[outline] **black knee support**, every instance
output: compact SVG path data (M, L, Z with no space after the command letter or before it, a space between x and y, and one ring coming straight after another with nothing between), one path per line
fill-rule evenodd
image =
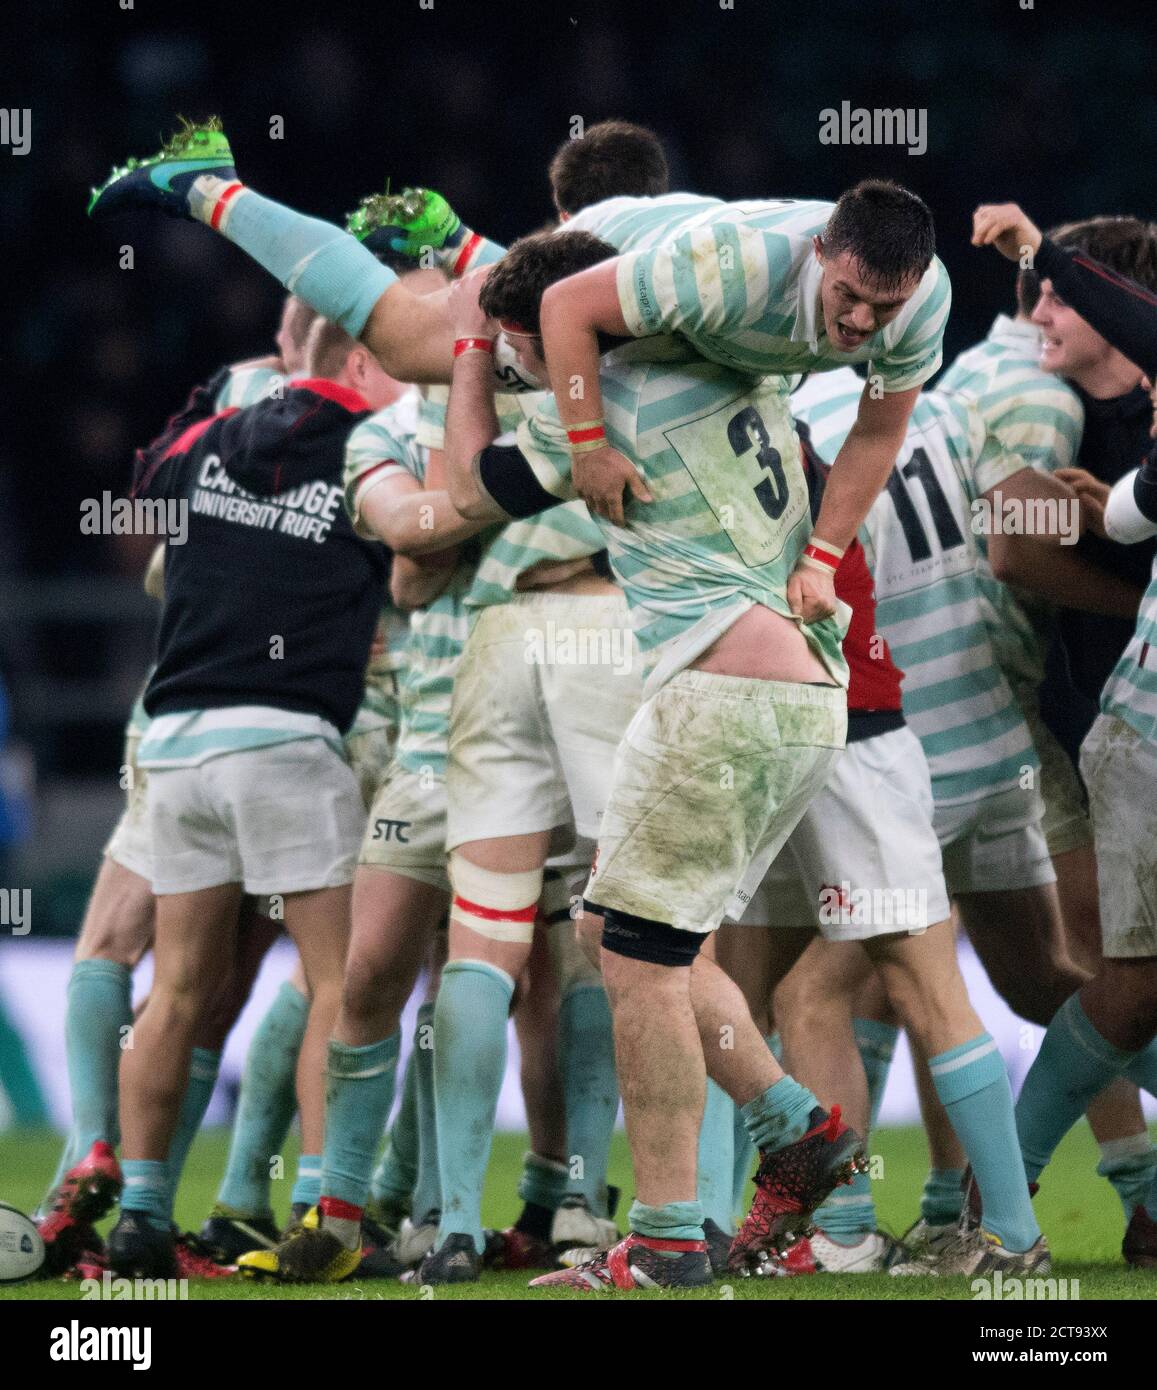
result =
M585 899L584 910L603 917L602 947L609 951L629 958L670 967L690 967L699 952L704 937L699 933L678 929L668 924L612 909L605 909Z

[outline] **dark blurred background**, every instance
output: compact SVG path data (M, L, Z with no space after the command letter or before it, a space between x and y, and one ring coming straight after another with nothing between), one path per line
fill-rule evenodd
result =
M733 197L833 197L863 175L894 175L931 204L955 296L946 357L975 341L1012 298L1008 264L967 247L970 212L978 201L1018 199L1043 223L1106 211L1157 216L1157 91L1153 7L986 0L947 5L911 0L791 5L750 0L653 0L520 2L489 0L337 0L329 5L103 0L80 4L6 0L0 104L31 110L31 150L21 157L0 146L0 258L5 322L0 420L0 672L12 709L4 782L32 830L9 859L38 890L37 933L74 928L98 851L121 806L116 778L123 724L148 661L155 614L138 583L152 539L80 535L80 500L126 489L132 448L152 436L194 383L225 362L269 351L282 291L236 249L195 225L140 215L95 227L84 216L88 188L128 155L152 154L178 114L223 115L244 180L314 215L337 219L386 180L439 187L472 225L505 240L541 224L551 211L544 169L573 121L619 116L653 125L668 147L675 187ZM854 106L927 109L928 151L819 144L819 112L847 100ZM120 268L123 246L133 248L133 269ZM285 137L269 138L278 115Z

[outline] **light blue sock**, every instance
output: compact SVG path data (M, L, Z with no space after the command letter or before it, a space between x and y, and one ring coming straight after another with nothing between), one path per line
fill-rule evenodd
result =
M949 1169L945 1170L932 1168L927 1174L921 1196L920 1213L922 1220L933 1225L945 1225L958 1223L963 1207L963 1194L962 1185L965 1172L961 1169Z
M556 1210L567 1193L568 1181L568 1170L565 1164L528 1151L524 1156L523 1164L517 1191L520 1200L552 1211Z
M870 1113L869 1132L876 1128L889 1073L900 1032L900 1028L875 1020L856 1017L853 1021L853 1032L867 1078Z
M619 1101L611 1012L604 988L597 984L585 984L571 990L560 1002L557 1028L559 1065L565 1100L568 1152L573 1174L569 1186L570 1192L584 1196L594 1215L607 1217L607 1165Z
M171 1203L175 1203L176 1194L188 1154L209 1105L219 1072L222 1055L220 1051L194 1047L191 1055L189 1080L178 1118L178 1123L169 1147L167 1166L171 1190Z
M151 1224L162 1229L169 1229L171 1214L170 1189L166 1162L157 1160L141 1160L121 1159L124 1182L120 1203L122 1211L130 1211L147 1216Z
M869 1174L856 1172L850 1184L838 1188L814 1213L813 1220L826 1236L838 1244L849 1246L856 1245L877 1229L877 1221Z
M312 1207L317 1205L321 1197L322 1156L318 1154L310 1155L303 1154L299 1156L296 1177L291 1193L291 1205L303 1204Z
M401 1103L380 1161L372 1176L370 1190L374 1201L392 1207L410 1208L412 1194L417 1178L419 1143L417 1105L417 1070L415 1055L411 1052L404 1074Z
M1157 1178L1157 1149L1151 1147L1147 1130L1138 1134L1099 1144L1101 1157L1096 1172L1111 1183L1123 1207L1126 1224L1130 1221L1137 1207L1145 1203L1149 1191Z
M761 1151L777 1151L800 1139L808 1131L810 1112L820 1104L813 1093L786 1074L781 1080L741 1108L752 1143Z
M437 1136L442 1204L438 1246L451 1234L469 1234L480 1255L484 1246L480 1210L483 1184L492 1142L494 1119L506 1064L508 1011L515 983L507 973L488 963L472 960L452 960L444 967L434 1015L434 1069Z
M417 1067L416 1097L419 1141L418 1174L413 1197L413 1216L418 1222L429 1213L441 1209L441 1183L439 1170L437 1120L435 1102L433 1030L435 1004L431 1002L422 1006L418 1012L418 1028L414 1055Z
M709 1077L706 1086L706 1099L697 1152L697 1196L705 1218L710 1219L725 1233L733 1233L732 1185L734 1173L733 1130L735 1107L730 1097Z
M687 1201L668 1203L657 1207L645 1205L636 1200L632 1204L628 1214L629 1229L636 1234L654 1239L687 1240L703 1240L703 1209L698 1201ZM663 1252L676 1257L681 1252Z
M218 230L326 319L339 323L352 337L359 338L377 300L398 278L353 236L332 224L307 216L248 189L234 197ZM190 191L190 206L195 216L202 216L203 205L195 186Z
M927 1060L936 1092L969 1159L982 1199L982 1222L985 1230L998 1237L1006 1249L1017 1252L1028 1250L1040 1237L1020 1158L1010 1085L1004 1062L991 1036L985 1031L973 1039Z
M1034 1182L1052 1157L1054 1150L1094 1097L1129 1066L1138 1054L1119 1050L1100 1035L1083 1010L1076 993L1061 1006L1048 1027L1037 1056L1024 1081L1015 1111L1017 1127L1027 1180Z
M73 1110L73 1162L83 1157L98 1139L115 1146L119 1141L118 1110L118 1072L125 1032L132 1022L131 971L126 965L102 959L88 959L74 963L68 987L65 1032L69 1081Z
M322 1195L364 1209L377 1150L393 1102L396 1067L400 1048L400 1032L376 1043L353 1048L332 1038L328 1044L325 1131L321 1187Z
M748 1133L745 1117L741 1109L733 1104L733 1174L731 1211L734 1217L746 1204L744 1200L748 1181L752 1174L755 1151ZM781 1067L783 1055L782 1039L777 1031L764 1036L769 1050Z
M272 1159L281 1154L297 1107L295 1084L297 1063L309 1013L309 1002L289 980L284 982L254 1033L246 1057L225 1174L217 1196L217 1203L240 1215L271 1217L270 1181Z

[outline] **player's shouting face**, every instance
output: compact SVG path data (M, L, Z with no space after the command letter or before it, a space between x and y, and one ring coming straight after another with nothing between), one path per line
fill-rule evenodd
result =
M826 255L822 238L815 237L815 253L823 268L820 294L826 334L831 344L840 351L854 351L893 320L920 286L923 270L915 271L896 284L882 281L868 270L851 249Z

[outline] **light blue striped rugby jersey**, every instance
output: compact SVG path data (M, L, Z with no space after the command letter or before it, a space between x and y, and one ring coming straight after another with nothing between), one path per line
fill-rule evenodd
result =
M680 362L638 361L628 348L604 357L602 375L607 439L642 470L654 501L628 503L624 528L599 520L613 571L626 596L640 650L648 667L645 699L702 653L748 609L757 604L792 619L785 584L812 532L809 499L784 381L778 377L751 378L679 351ZM553 395L518 430L518 446L542 488L554 496L573 496L570 450ZM848 676L841 645L850 611L843 604L839 615L801 629L837 684L846 687Z
M989 463L994 456L1003 460L1007 477L1026 465L1048 473L1074 465L1079 449L1085 414L1080 399L1063 379L1039 367L1040 335L1034 324L999 314L984 340L960 354L937 381L936 390L955 393L975 403L987 430L983 462ZM996 620L991 633L996 658L1015 688L1023 684L1035 690L1043 679L1052 623L1052 606L1038 596L1014 589L995 578L987 562L987 538L980 536L979 580Z
M411 611L398 693L399 729L394 760L409 772L444 779L453 679L469 629L464 599L474 578L474 559L459 563L445 589L428 606ZM346 506L356 524L359 489L369 476L381 478L404 473L424 482L428 451L416 442L420 399L416 389L356 426L346 444L344 478Z
M550 509L530 519L513 521L492 534L487 541L465 601L473 619L481 608L509 602L520 576L541 564L554 564L582 558L604 551L606 545L602 532L580 499ZM448 387L429 386L420 407L417 438L422 447L444 449ZM495 393L495 407L501 433L498 442L512 442L520 423L532 417L549 392L515 394Z
M920 394L888 485L873 504L860 535L876 585L878 627L903 675L902 696L905 716L920 739L929 763L937 805L966 805L1017 786L1025 769L1038 766L1031 735L1012 691L996 659L989 633L993 619L977 577L978 548L971 527L971 504L1000 478L1001 459L984 460L985 426L974 405L958 397L932 391ZM831 463L854 422L863 382L850 370L813 376L790 398L795 414L806 423L818 453Z
M915 294L892 322L853 352L838 351L827 338L820 301L821 268L811 239L824 231L835 204L820 201L774 200L729 203L688 194L670 194L655 198L615 197L583 209L558 230L588 230L619 250L617 277L620 305L630 332L638 337L676 331L707 359L750 373L792 375L865 363L887 393L922 385L939 369L951 297L950 281L942 263L934 257Z
M1150 742L1157 743L1157 558L1155 558L1150 581L1141 601L1136 628L1130 641L1107 681L1101 696L1101 708L1105 713L1123 720ZM1153 815L1151 807L1137 809L1142 814Z

